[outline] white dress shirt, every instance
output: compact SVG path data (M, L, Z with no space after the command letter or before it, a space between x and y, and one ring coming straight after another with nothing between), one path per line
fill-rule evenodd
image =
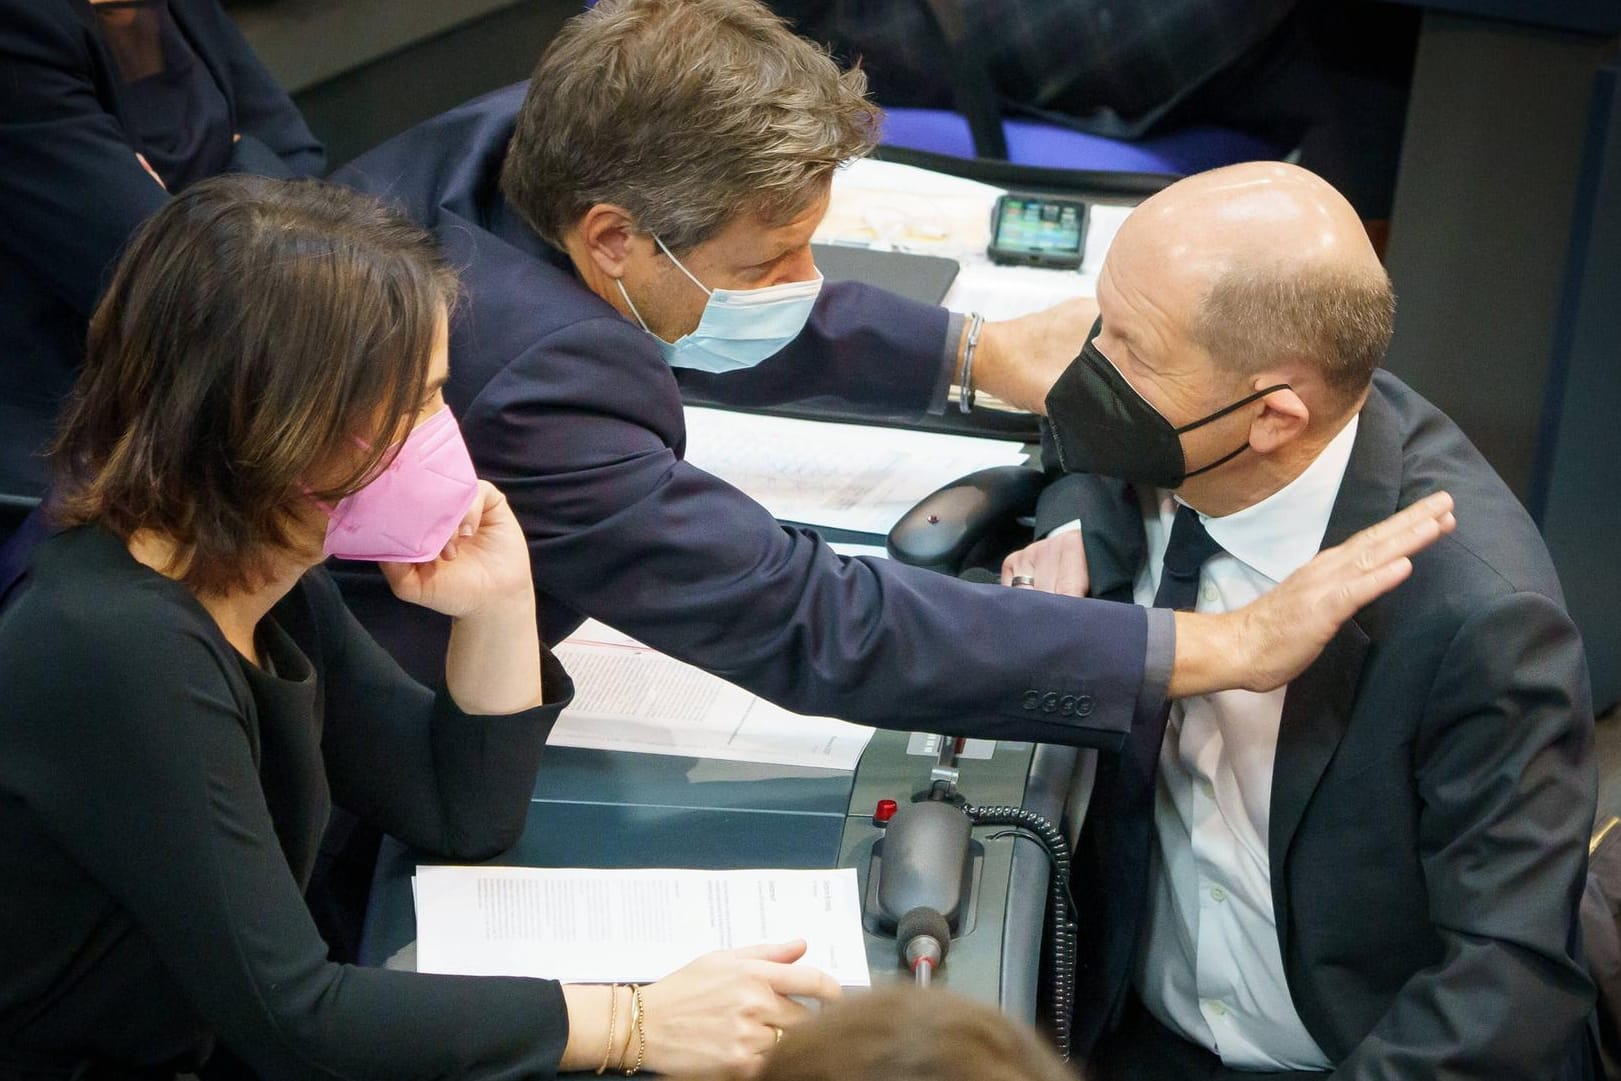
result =
M1332 1065L1307 1031L1292 1002L1279 947L1272 893L1268 845L1271 787L1285 689L1262 694L1235 690L1182 700L1173 705L1161 750L1154 811L1155 837L1146 928L1137 959L1136 987L1147 1009L1169 1029L1217 1054L1227 1067L1260 1070L1328 1069ZM1354 417L1297 479L1264 501L1222 518L1199 517L1222 551L1203 566L1196 609L1221 613L1254 601L1311 559L1320 547L1355 438L1358 421ZM1149 490L1143 491L1148 558L1133 588L1136 602L1151 606L1159 584L1163 558L1178 503L1171 492Z

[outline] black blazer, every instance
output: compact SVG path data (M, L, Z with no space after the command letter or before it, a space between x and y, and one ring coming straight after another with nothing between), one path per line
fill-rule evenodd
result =
M1273 900L1290 993L1306 1027L1344 1078L1550 1079L1579 1077L1583 1021L1594 1003L1578 939L1576 917L1596 796L1590 694L1581 639L1569 618L1545 546L1525 511L1453 422L1392 375L1377 373L1323 544L1330 547L1436 489L1456 498L1458 530L1415 558L1411 580L1361 612L1286 692L1275 764L1269 832ZM1076 1014L1078 1049L1090 1050L1119 1015L1143 921L1153 785L1128 781L1116 760L1105 758L1077 858L1076 887L1082 940ZM1125 483L1077 474L1048 489L1040 525L1081 519L1094 592L1127 600L1146 555L1140 503Z
M967 583L886 561L842 559L809 530L782 528L758 502L686 462L682 389L737 405L835 398L886 414L916 415L944 397L947 312L853 283L828 284L800 338L755 369L721 376L671 371L652 338L579 282L566 255L541 241L503 200L496 183L525 86L519 85L486 96L407 132L340 169L334 179L394 199L437 235L462 274L466 295L451 329L451 380L445 391L481 474L505 491L530 546L543 639L556 642L587 614L793 710L880 725L1015 739L1117 745L1139 707L1148 626L1141 609ZM395 600L379 575L346 575L348 599L376 635L418 673L442 667L444 625Z
M36 548L32 571L0 612L0 965L0 1078L117 1077L144 1069L192 1072L217 1038L261 1078L546 1078L555 1072L568 1032L561 990L553 981L439 976L332 964L302 897L332 805L341 805L413 845L458 861L487 859L514 843L524 825L546 734L572 689L556 660L544 657L547 704L509 715L468 716L446 694L414 683L356 624L323 571L309 572L260 625L257 638L276 675L244 662L188 589L138 564L119 540L97 526L54 535Z
M0 0L0 349L0 490L36 494L44 489L45 467L37 453L50 437L60 402L72 385L82 358L87 319L121 250L135 228L168 198L139 165L134 155L145 149L125 120L123 89L113 60L103 44L89 0ZM214 0L168 0L175 23L223 92L239 142L230 169L274 175L317 175L324 169L324 153L294 107Z

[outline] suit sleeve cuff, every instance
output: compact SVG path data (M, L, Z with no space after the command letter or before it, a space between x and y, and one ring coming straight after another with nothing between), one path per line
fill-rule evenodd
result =
M928 414L939 415L945 412L958 360L965 318L961 313L949 312L942 350L941 367L927 409Z
M1169 608L1147 608L1147 633L1142 684L1138 701L1138 718L1153 716L1167 705L1167 695L1175 654L1175 625L1174 614Z

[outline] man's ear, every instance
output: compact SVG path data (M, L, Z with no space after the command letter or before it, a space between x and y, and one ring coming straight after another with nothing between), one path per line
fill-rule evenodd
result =
M1311 413L1305 401L1291 388L1287 387L1270 393L1261 402L1263 408L1252 423L1250 431L1250 447L1260 455L1274 453L1304 436L1311 424ZM1257 379L1254 389L1258 390L1281 381L1269 376Z
M604 276L613 279L623 278L636 234L629 211L613 204L600 203L588 208L573 230L573 239L579 250Z

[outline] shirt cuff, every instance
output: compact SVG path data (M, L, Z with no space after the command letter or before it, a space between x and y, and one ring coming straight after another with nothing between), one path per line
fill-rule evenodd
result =
M1143 719L1163 710L1168 703L1167 695L1175 654L1175 631L1174 612L1167 608L1146 608L1146 642L1142 684L1138 701L1138 716Z
M959 357L966 316L960 313L949 311L941 361L941 369L927 408L928 414L937 415L945 412Z
M1068 533L1081 531L1083 527L1080 519L1074 519L1056 526L1046 533L1046 537L1053 537Z

